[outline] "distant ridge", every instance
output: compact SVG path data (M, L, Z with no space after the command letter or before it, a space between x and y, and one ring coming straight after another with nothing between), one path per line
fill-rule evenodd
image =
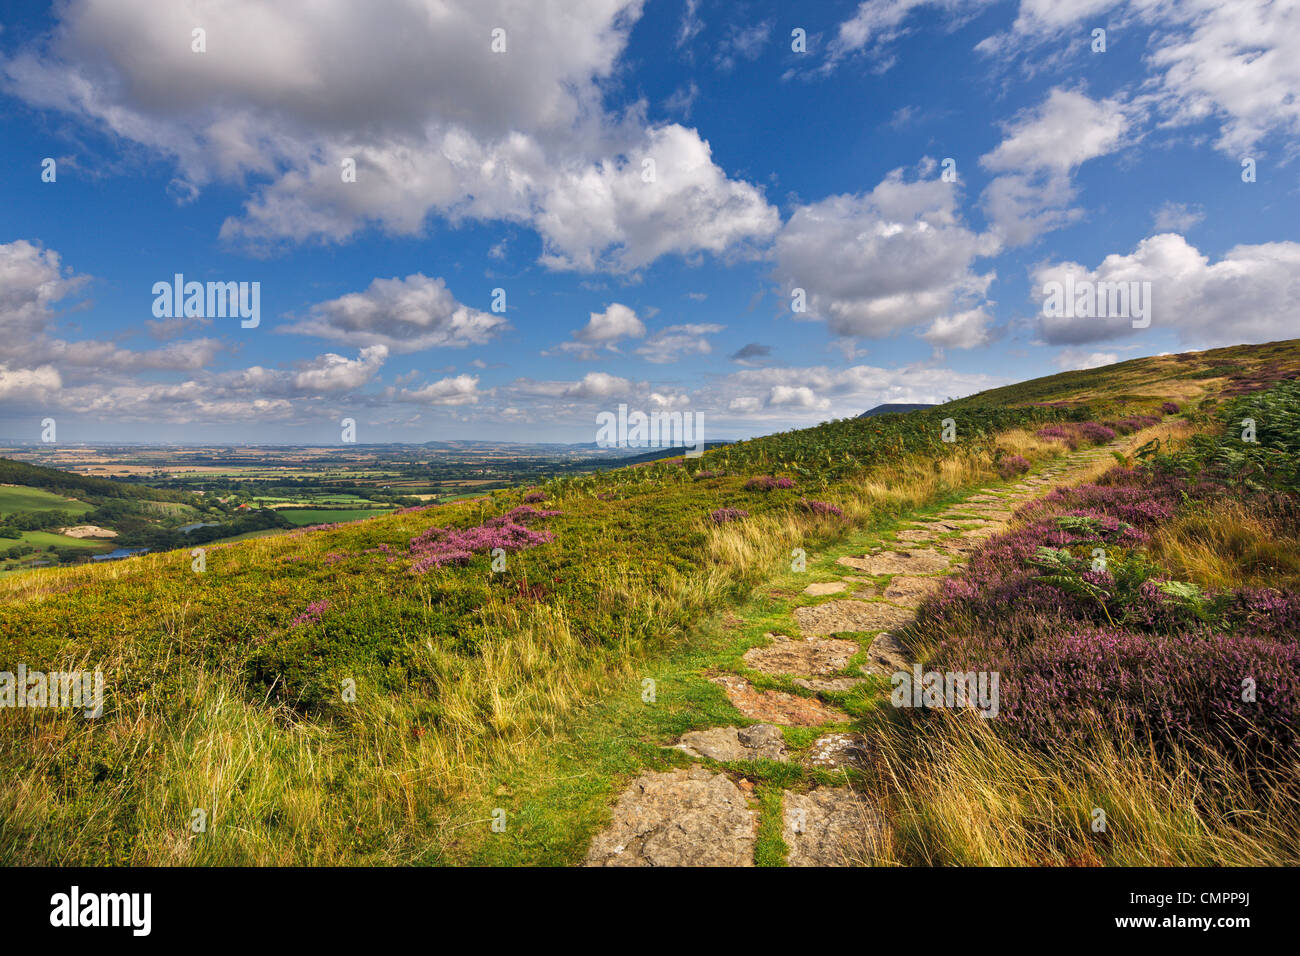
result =
M883 414L908 412L933 408L938 406L934 404L916 403L911 404L903 403L891 403L879 405L863 413L857 417L872 417Z

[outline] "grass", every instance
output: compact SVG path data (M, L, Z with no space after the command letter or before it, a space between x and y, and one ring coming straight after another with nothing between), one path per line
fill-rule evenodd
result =
M0 485L0 516L24 512L57 510L70 512L76 514L83 514L92 510L92 506L82 501L71 499L36 488L16 485Z
M928 416L822 428L838 451L822 462L806 456L793 490L745 491L749 461L771 473L816 442L797 433L707 454L698 465L727 473L697 480L682 466L667 462L543 484L554 542L509 555L506 572L493 573L486 555L420 576L386 557L430 526L472 527L519 504L523 490L482 494L422 511L389 514L318 533L291 532L207 546L207 572L191 572L188 550L153 554L99 567L58 568L0 578L0 666L100 667L109 685L104 717L94 722L66 712L0 711L0 864L298 864L577 863L623 787L640 772L686 765L685 754L662 747L687 730L741 722L707 670L732 665L769 630L785 626L805 584L839 577L834 558L887 540L902 520L940 510L975 488L998 486L994 460L1015 453L1041 465L1063 453L1060 443L1036 438L1037 413L959 419L963 443L941 444ZM1169 859L1232 863L1271 846L1270 862L1294 855L1294 841L1276 833L1281 785L1247 793L1226 767L1147 767L1132 748L1047 756L978 735L988 729L936 723L915 734L892 720L875 686L835 701L892 749L888 768L854 780L888 809L892 823L882 844L864 850L868 862L1129 862ZM752 782L760 816L758 862L785 863L779 808L784 792L845 781L843 776L767 762L721 767ZM1110 844L1088 838L1088 814L1100 804L1115 823ZM1126 370L1122 388L1146 409L1156 392ZM803 496L841 507L843 520L812 515L797 506ZM721 506L745 509L749 518L715 527L704 517ZM293 619L316 602L328 602L319 624L294 626ZM811 732L790 728L786 742L796 754L811 743ZM1175 422L1149 432L1173 441L1190 426ZM1198 533L1189 525L1170 540L1189 550ZM790 568L794 548L808 551L807 573ZM1215 379L1176 379L1197 395ZM204 834L189 828L195 809L208 813ZM314 509L312 523L338 521L328 509ZM782 679L754 676L755 681L797 692ZM497 809L506 812L504 833L489 826ZM355 701L340 693L345 680L356 683ZM646 679L655 681L655 701L643 698ZM1060 384L1035 394L1067 395Z
M345 509L287 509L277 509L288 521L295 525L302 526L317 524L340 522L349 522L374 517L379 514L383 514L393 509L377 508Z
M1205 588L1225 590L1246 587L1273 587L1300 588L1300 531L1294 515L1249 510L1240 501L1223 501L1188 510L1163 527L1152 541L1153 554L1182 580L1189 580Z
M450 524L504 507L482 498L297 537L289 534L209 548L205 575L190 572L188 552L146 555L112 568L70 568L0 580L10 611L0 635L0 665L15 658L56 662L90 657L111 677L105 720L95 725L62 714L0 713L0 762L9 778L0 806L8 823L0 860L95 863L107 852L118 863L396 863L491 860L504 846L469 839L498 803L501 787L522 795L528 775L561 760L548 777L580 791L510 803L521 841L508 855L519 862L573 861L633 755L657 766L658 740L726 712L722 694L671 653L681 647L689 658L711 643L694 625L789 565L789 549L837 539L847 527L793 509L768 493L742 493L755 517L743 525L708 527L701 516L743 483L738 476L711 488L707 482L649 486L614 504L578 493L558 502L557 543L512 556L509 574L493 577L484 565L414 577L360 552L384 540L397 547L429 523ZM846 486L839 498L854 523L887 524L908 507L944 500L992 474L991 455L974 453L883 465ZM620 722L603 715L566 765L559 737L605 701L630 705ZM318 599L330 600L329 626L289 629L287 619ZM191 810L205 807L221 839L193 840L185 831ZM649 711L639 701L640 680L657 673L663 702L682 701ZM335 689L346 676L358 681L356 705L342 706ZM528 582L548 582L546 598L520 600ZM321 559L335 551L357 555L330 566ZM571 803L580 796L589 816L575 821Z

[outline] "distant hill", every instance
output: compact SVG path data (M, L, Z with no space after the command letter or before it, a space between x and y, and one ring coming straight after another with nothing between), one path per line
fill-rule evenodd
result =
M858 418L872 417L892 413L901 413L928 409L938 407L934 404L916 403L889 403L879 405L861 414Z

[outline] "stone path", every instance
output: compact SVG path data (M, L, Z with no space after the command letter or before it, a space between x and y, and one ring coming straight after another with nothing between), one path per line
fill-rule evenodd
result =
M1076 453L1009 487L983 489L933 517L914 519L872 552L838 558L839 565L854 572L834 581L812 583L803 590L804 602L793 608L789 629L799 637L769 631L766 644L746 650L741 661L749 671L788 681L805 695L757 687L740 673L709 673L741 716L756 723L688 732L672 745L694 759L723 764L750 761L796 762L810 770L839 773L868 766L872 756L869 739L847 729L851 718L836 705L838 697L856 690L870 674L885 677L913 666L907 649L894 633L912 621L918 608L983 540L1005 530L1016 509L1072 479L1125 443L1117 443ZM618 799L610 826L592 841L585 865L710 866L752 866L759 816L752 783L738 774L695 764L687 769L641 774ZM782 790L781 829L791 866L835 866L868 863L884 826L880 811L847 784L815 785L806 791ZM821 731L801 755L791 757L782 727L816 728Z

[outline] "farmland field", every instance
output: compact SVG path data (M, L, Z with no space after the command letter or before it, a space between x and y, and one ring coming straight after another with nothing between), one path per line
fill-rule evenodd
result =
M372 517L387 513L387 509L373 508L341 509L308 509L294 508L285 509L280 512L286 520L295 525L303 526L322 523L349 522Z
M92 506L74 499L69 499L35 488L7 485L0 485L0 515L29 511L52 510L68 511L77 514L81 514L91 510Z

